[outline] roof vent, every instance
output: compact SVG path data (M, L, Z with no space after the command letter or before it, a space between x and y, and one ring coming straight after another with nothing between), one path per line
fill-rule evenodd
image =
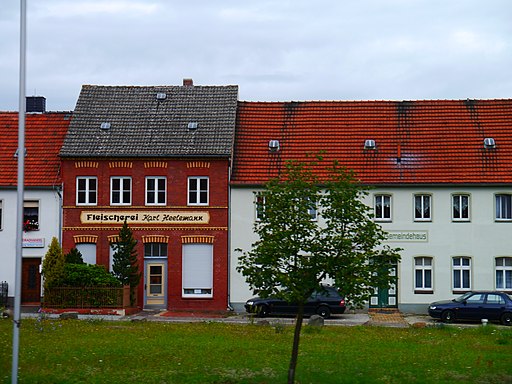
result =
M487 149L493 149L497 146L496 145L494 138L485 138L484 141L484 147Z
M100 126L101 129L104 130L109 130L111 128L111 124L108 122L102 122Z
M276 152L280 150L280 144L278 140L270 140L268 144L269 151L274 152Z
M160 100L165 100L167 98L167 94L164 92L158 92L156 95L156 99L162 101Z
M189 122L188 125L188 129L191 130L196 130L198 127L198 123L196 122Z
M367 149L374 149L376 148L376 144L375 140L371 139L367 139L366 141L365 139L364 148Z

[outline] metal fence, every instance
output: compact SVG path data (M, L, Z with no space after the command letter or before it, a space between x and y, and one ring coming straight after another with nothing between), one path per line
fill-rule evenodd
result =
M129 306L129 286L123 287L57 287L45 290L43 298L43 307L48 308L73 308L77 309L94 308L124 308Z
M8 283L5 281L1 282L0 283L0 307L6 307L8 304Z

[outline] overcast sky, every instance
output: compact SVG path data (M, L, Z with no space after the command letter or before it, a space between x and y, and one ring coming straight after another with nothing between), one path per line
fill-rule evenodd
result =
M41 95L47 97L47 110L73 110L82 84L121 85L182 85L182 78L192 78L196 85L239 85L239 99L250 101L331 100L400 100L425 99L512 98L512 0L169 0L28 0L27 95ZM17 110L19 93L19 0L2 0L0 15L0 110Z

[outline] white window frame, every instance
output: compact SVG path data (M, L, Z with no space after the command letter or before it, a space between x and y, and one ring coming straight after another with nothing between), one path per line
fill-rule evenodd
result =
M82 256L84 263L89 264L96 264L97 258L97 244L95 243L79 243L75 245L75 247L82 255Z
M434 283L433 278L434 278L433 267L433 257L429 256L419 256L414 258L414 287L415 293L433 293L433 287ZM426 278L429 273L430 277L430 286L426 286ZM418 272L422 273L421 274L421 283L419 287L418 283Z
M512 257L508 256L495 257L495 289L498 290L512 291ZM501 279L501 285L499 283Z
M4 200L0 199L0 231L3 230L3 212L4 210L3 201Z
M452 220L459 222L466 222L470 221L470 214L471 200L469 194L460 193L452 194ZM464 202L465 198L467 206L467 212L465 217L464 213L464 208L463 210ZM459 213L456 216L456 208Z
M265 200L266 198L264 193L262 192L256 192L255 195L254 203L255 211L255 220L260 222L262 218L264 213L265 207Z
M495 196L495 221L512 221L512 194L506 193L496 193Z
M182 244L182 298L213 298L213 244L201 243Z
M157 242L150 242L144 244L144 258L151 259L159 258L163 258L167 259L168 255L168 245L167 243ZM154 252L157 250L158 247L158 252Z
M374 217L375 221L379 221L392 222L392 198L390 194L374 194ZM386 205L389 209L389 214L386 214ZM380 204L380 214L378 214L378 210L377 208Z
M132 178L128 176L112 176L110 180L110 205L116 206L125 205L131 205L132 199ZM119 190L114 190L114 180L119 180L120 183ZM119 193L119 202L114 202L114 193ZM127 191L129 194L129 201L125 201L125 197L124 196ZM125 184L128 183L128 185Z
M431 194L418 193L414 194L413 203L413 211L414 221L428 222L432 221L432 210L433 200ZM420 197L420 205L421 215L419 218L416 214L416 200ZM428 215L426 215L426 206L425 202L428 198Z
M452 290L457 292L464 291L470 291L472 284L472 273L471 266L472 262L471 257L465 256L457 256L452 258ZM455 286L456 280L456 275L458 275L460 286ZM467 280L467 284L465 287L465 280ZM466 260L469 263L465 264Z
M37 220L31 220L33 221L35 226L33 229L29 229L29 231L36 231L40 230L41 224L41 212L40 201L38 200L26 200L24 201L23 210L23 226L25 231L26 226L27 216L26 212L27 208L37 208Z
M145 204L148 206L156 206L154 205L162 206L166 206L167 188L167 178L163 176L147 176L145 180ZM154 182L154 188L150 190L149 185L150 180ZM153 193L154 202L149 202L149 195ZM163 180L163 190L161 189L159 184ZM161 201L160 197L163 192L163 201Z
M76 176L76 205L89 205L96 206L98 202L98 182L97 177L85 176ZM79 185L81 180L85 181L85 189L79 189ZM84 202L80 202L80 198L79 197L80 193L84 193L85 197ZM95 189L91 189L91 180L94 180L95 184ZM93 193L94 198L96 202L91 202L91 193Z
M209 205L209 177L205 176L189 176L187 182L187 202L189 206L205 206ZM193 189L191 185L192 181L196 181L196 188ZM206 189L202 189L202 181L206 181ZM201 199L204 193L206 193L206 197L205 201ZM192 196L195 199L191 199Z

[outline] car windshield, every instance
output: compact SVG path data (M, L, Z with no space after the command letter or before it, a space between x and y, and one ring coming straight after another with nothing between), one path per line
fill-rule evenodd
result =
M460 303L464 301L473 294L472 292L469 292L457 298L453 299L453 301L458 302Z

